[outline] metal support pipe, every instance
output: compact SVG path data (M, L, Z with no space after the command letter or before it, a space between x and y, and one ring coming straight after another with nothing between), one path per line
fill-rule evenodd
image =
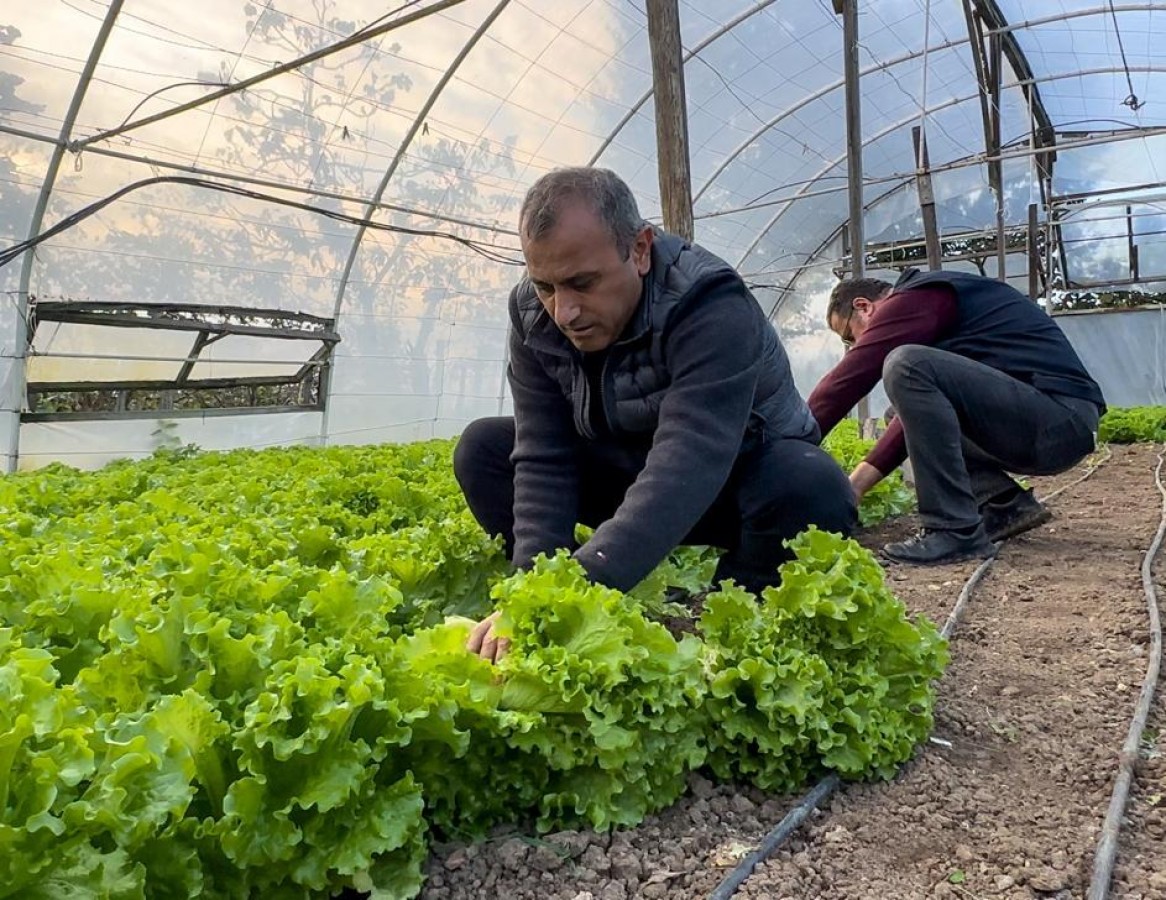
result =
M449 65L432 90L397 149L373 196L364 207L363 218L370 221L381 203L391 181L410 146L422 129L429 114L446 87L470 53L509 4L509 0L500 0L493 10L486 16ZM337 328L353 267L367 231L367 225L361 224L356 231L340 278L334 304L333 319ZM327 445L328 433L331 423L331 407L329 394L321 394L321 401L324 409L319 440L321 446ZM328 384L329 390L333 384L330 378Z
M372 28L363 29L346 38L237 83L159 113L126 123L71 144L70 149L78 151L93 143L143 127L249 88L282 74L299 69L303 66L380 36L386 33L462 3L465 0L437 0L433 4Z
M1037 235L1038 223L1038 208L1036 203L1030 203L1028 207L1028 231L1026 240L1028 255L1028 292L1031 299L1036 300L1040 292L1038 281L1041 268Z
M997 263L997 277L1001 280L1006 279L1006 265L1004 249L1004 208L1003 185L1003 163L999 157L1001 146L1001 91L1003 63L1003 40L1000 34L992 34L989 39L989 97L990 129L986 151L990 160L988 164L989 182L994 195L998 242Z
M43 179L40 192L30 221L29 240L36 237L40 231L66 146L100 58L122 8L124 0L111 0L104 19L92 46L84 68L80 75ZM6 462L6 471L13 472L18 464L20 436L20 415L23 408L26 378L25 370L29 339L29 297L34 251L31 247L23 256L16 306L17 318L13 342L13 356L17 370L9 381L10 387L0 409L14 417Z

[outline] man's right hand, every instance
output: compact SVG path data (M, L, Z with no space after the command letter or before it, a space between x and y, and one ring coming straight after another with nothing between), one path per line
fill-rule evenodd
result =
M494 630L494 626L501 613L496 611L475 625L472 630L466 646L469 651L493 663L497 663L509 649L510 640L497 635Z

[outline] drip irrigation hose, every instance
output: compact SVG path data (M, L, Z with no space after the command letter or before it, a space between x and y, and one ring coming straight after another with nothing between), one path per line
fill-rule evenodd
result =
M841 783L838 775L831 773L817 782L762 840L757 849L747 855L734 867L709 896L707 900L730 900L759 864L769 858L804 821L809 815L831 796ZM972 592L994 563L995 556L983 560L966 582L940 634L946 639L950 637ZM1046 503L1066 490L1088 479L1105 462L1113 455L1107 444L1106 455L1088 466L1084 474L1041 499ZM1091 893L1089 900L1095 900Z
M985 575L995 561L995 556L983 560L965 583L953 608L946 622L940 631L940 635L945 639L949 639L957 624L960 616L974 588Z
M750 876L757 865L774 853L791 833L823 802L839 787L840 779L836 774L830 774L817 783L802 799L765 837L757 848L746 856L740 862L718 886L710 896L708 900L729 900L735 893L738 887Z
M1087 900L1105 900L1108 896L1118 845L1118 837L1139 752L1140 743L1148 717L1161 664L1162 634L1159 608L1152 570L1154 561L1161 548L1166 531L1166 487L1161 479L1166 450L1165 446L1159 455L1155 475L1156 485L1163 498L1161 520L1154 538L1144 556L1141 568L1142 582L1147 604L1151 635L1150 655L1145 676L1127 736L1120 755L1118 772L1095 855L1092 875Z

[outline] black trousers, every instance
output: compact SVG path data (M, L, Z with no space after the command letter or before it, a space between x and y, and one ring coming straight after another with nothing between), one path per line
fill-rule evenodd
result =
M1045 393L1000 371L958 355L927 346L904 345L889 353L883 367L884 386L903 425L908 453L914 471L920 516L925 528L954 529L975 526L981 519L979 508L987 500L1016 488L1016 482L1007 474L1052 475L1072 467L1094 449L1099 409L1090 401Z
M849 535L857 522L857 509L848 478L836 462L822 448L802 440L760 440L740 454L720 494L682 543L724 547L715 580L731 578L753 592L777 583L777 566L793 556L783 543L814 523L821 529ZM488 533L503 536L509 554L513 547L514 468L510 460L516 437L513 417L496 417L473 421L462 434L454 453L454 471L471 511ZM579 520L594 528L613 516L643 464L629 461L637 455L604 453L601 445L579 438Z

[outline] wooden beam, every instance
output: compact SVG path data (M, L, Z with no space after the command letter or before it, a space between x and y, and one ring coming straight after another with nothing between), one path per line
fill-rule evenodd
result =
M851 275L856 278L865 276L865 248L860 84L859 79L859 44L857 0L834 0L834 10L843 16L843 45L849 212L848 226L851 249Z
M1029 297L1035 301L1041 291L1038 280L1041 269L1041 263L1037 237L1038 225L1038 208L1036 203L1030 203L1028 207L1028 232L1027 236Z
M920 126L913 126L912 137L916 160L916 179L917 191L921 212L929 270L934 271L941 270L943 259L938 229L934 195L925 133Z
M664 228L690 242L694 237L691 179L682 47L681 43L678 0L646 0L653 75L659 180Z
M866 272L865 254L864 204L861 119L861 102L859 68L859 40L857 0L834 0L834 12L843 16L844 93L848 171L848 228L851 257L850 275L854 278L863 278ZM865 396L859 401L856 411L860 429L870 416L870 396Z

